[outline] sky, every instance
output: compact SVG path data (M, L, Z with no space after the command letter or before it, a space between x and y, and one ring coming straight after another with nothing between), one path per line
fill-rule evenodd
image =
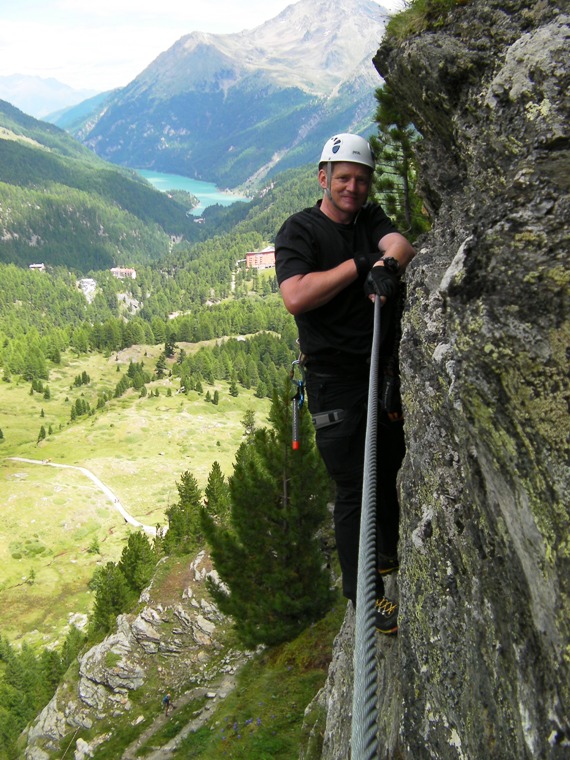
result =
M126 85L162 52L168 49L183 35L196 31L224 34L251 29L276 16L295 0L0 0L0 76L21 74L55 79L75 89L100 92ZM404 0L376 0L388 9L401 6Z

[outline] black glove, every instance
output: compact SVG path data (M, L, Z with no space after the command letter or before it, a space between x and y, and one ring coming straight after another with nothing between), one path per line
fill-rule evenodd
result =
M382 253L378 250L370 253L361 252L355 253L354 259L356 266L358 277L364 280L367 275L373 266L381 257Z
M391 272L384 266L371 267L365 281L364 286L365 293L368 295L374 294L388 298L396 296L398 289L399 276Z

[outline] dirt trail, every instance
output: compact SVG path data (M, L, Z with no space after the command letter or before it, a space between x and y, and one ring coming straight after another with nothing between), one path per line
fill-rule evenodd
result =
M194 732L204 724L210 716L210 708L208 702L180 731L175 737L161 747L145 755L146 760L161 760L171 756L171 754L190 733ZM174 704L178 708L197 698L210 695L213 702L220 699L224 699L236 686L235 676L226 675L221 680L206 687L197 687L176 698ZM136 760L138 750L150 740L165 724L170 719L162 714L155 718L151 725L122 753L121 760Z
M17 457L9 457L10 460L31 464L78 470L92 481L108 498L112 502L113 506L121 515L126 522L136 527L142 528L147 535L156 536L156 527L145 525L137 520L125 510L121 503L112 490L102 482L99 478L86 468L72 465L55 463L48 460L39 460Z

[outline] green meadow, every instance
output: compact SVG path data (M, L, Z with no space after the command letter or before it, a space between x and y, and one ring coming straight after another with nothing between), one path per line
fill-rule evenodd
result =
M97 410L97 399L104 390L111 394L131 361L141 362L152 372L163 346L136 346L108 357L98 354L78 358L68 353L59 365L50 367L48 399L41 393L30 393L31 382L0 382L0 511L0 606L1 632L12 641L48 645L60 639L70 621L88 614L93 599L87 585L97 565L118 560L132 528L116 509L115 501L80 470L50 466L56 464L86 468L112 491L124 509L144 526L166 525L165 510L179 498L176 485L184 471L190 471L203 489L213 462L218 461L225 475L232 473L235 452L243 436L242 421L247 410L254 410L256 425L266 425L270 402L241 388L238 397L229 395L227 382L204 387L204 393L178 394L178 379L168 377L148 383L146 397L133 389ZM81 395L94 412L71 421L71 408ZM91 380L87 385L74 386L74 378L85 371ZM219 390L219 405L204 400L205 394ZM180 344L188 353L198 346ZM34 459L37 463L20 462L13 458ZM42 426L47 437L37 442Z

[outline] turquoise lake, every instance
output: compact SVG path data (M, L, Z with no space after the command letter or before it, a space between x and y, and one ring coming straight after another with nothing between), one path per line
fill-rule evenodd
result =
M184 176L140 169L136 171L157 189L162 191L175 190L184 190L196 196L201 203L191 213L198 216L206 207L216 204L227 206L237 201L247 201L251 199L218 189L214 184L193 179Z

